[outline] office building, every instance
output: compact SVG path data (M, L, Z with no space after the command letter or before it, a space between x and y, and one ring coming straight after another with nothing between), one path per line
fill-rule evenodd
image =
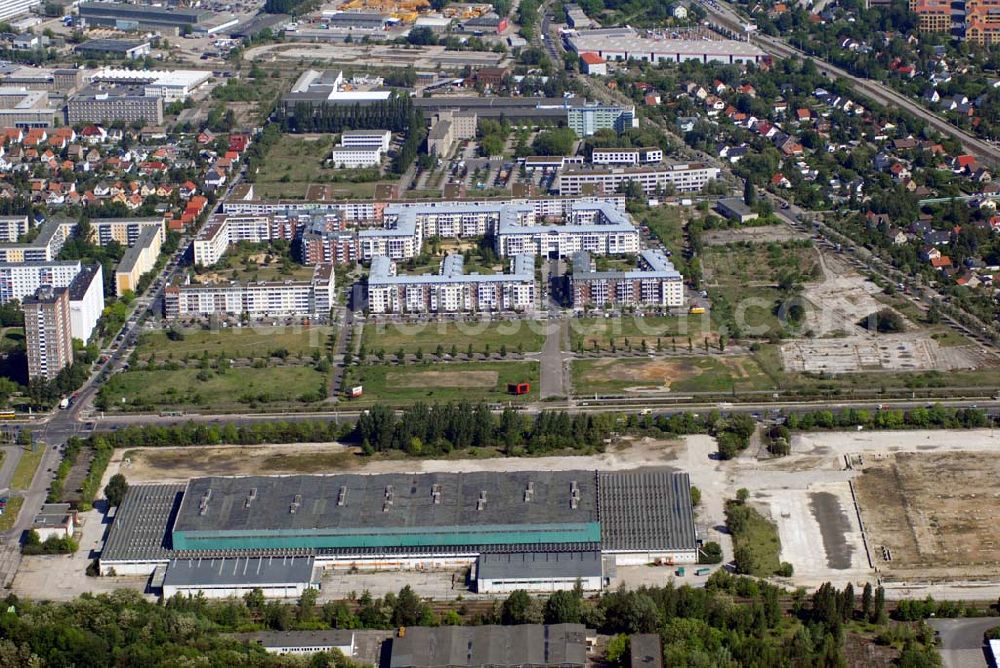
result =
M334 167L341 168L356 168L373 167L380 164L382 155L382 151L380 147L358 146L337 146L332 149L330 159Z
M161 242L160 229L150 226L143 228L135 242L127 249L117 267L115 273L116 294L120 297L127 292L136 293L142 276L154 268L161 249Z
M58 110L49 106L48 92L44 90L32 90L22 87L0 87L0 127L37 128L55 127Z
M345 147L353 147L376 148L380 149L383 153L388 152L391 143L392 133L387 130L348 130L341 133L340 146Z
M151 53L151 44L147 41L139 41L112 39L91 39L75 47L75 52L87 57L112 57L128 59L136 59L145 57Z
M64 288L68 287L81 270L81 263L77 261L53 261L45 262L0 263L0 303L5 303L15 298L22 302L25 298L33 294L42 286L60 287Z
M109 125L119 121L129 124L141 122L145 125L161 125L163 121L163 98L156 96L148 96L125 90L108 90L90 89L72 97L67 103L67 123L72 124L99 123Z
M596 54L608 61L640 60L650 62L681 62L692 60L705 63L714 62L728 64L751 64L765 62L770 58L766 53L750 42L724 39L666 39L642 37L633 29L624 29L610 36L601 30L580 31L567 37L568 46L579 54L587 52Z
M42 4L41 0L0 0L0 21L5 21L27 13L32 9Z
M83 85L83 78L84 70L73 68L58 68L54 69L25 66L13 68L4 75L0 76L0 85L31 90L41 90L69 95Z
M320 264L315 267L312 278L307 281L296 281L212 284L193 284L167 287L164 292L165 312L166 317L226 315L239 316L246 315L253 318L269 316L290 316L326 319L336 302L334 267L329 264Z
M88 342L104 309L105 304L104 295L103 269L101 264L82 266L80 271L72 281L68 287L72 337L85 343Z
M638 117L633 106L601 105L595 104L591 105L570 107L567 111L567 125L581 138L590 136L599 130L613 130L619 134L629 129L638 128Z
M683 278L663 252L657 249L648 249L640 252L637 270L597 271L588 252L582 251L573 255L573 272L570 278L574 309L582 310L588 307L613 308L640 306L663 308L676 308L684 305Z
M535 308L535 267L533 257L521 256L511 258L509 274L464 274L463 255L449 254L443 259L438 275L399 276L396 272L395 264L386 256L373 258L366 286L367 309L372 313L433 313L475 311L527 311Z
M652 194L671 188L679 192L698 192L710 181L718 178L720 169L704 164L692 164L668 164L657 166L649 166L613 168L597 168L585 166L571 166L562 170L557 177L555 188L563 196L574 196L586 193L590 194L618 192L626 183L633 182L638 183L645 193Z
M592 164L613 165L628 165L653 164L662 162L664 157L662 149L655 147L633 149L619 148L595 148L592 152L591 160Z
M64 287L55 287L46 285L41 287L32 295L25 298L22 303L25 319L25 332L29 381L38 378L48 381L53 380L61 370L73 363L71 319L68 290Z

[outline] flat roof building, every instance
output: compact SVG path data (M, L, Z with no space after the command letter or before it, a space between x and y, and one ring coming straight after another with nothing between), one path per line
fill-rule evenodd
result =
M158 96L146 96L143 90L88 89L70 98L67 104L67 123L72 124L98 123L109 125L117 122L134 123L142 121L145 125L161 125L163 121L163 98Z
M137 59L149 55L151 51L151 45L149 41L135 40L105 39L91 39L75 47L75 52L85 56L116 57L130 59Z
M299 598L306 589L319 589L319 581L315 574L315 558L302 556L264 557L179 558L171 560L166 570L162 586L164 599L179 594L212 598L238 597L259 589L266 596L272 598Z
M161 97L166 103L185 100L195 91L211 79L212 71L188 70L139 70L105 67L92 74L90 78L91 82L141 86L145 96Z
M603 558L599 550L580 552L546 552L492 553L482 554L477 558L475 572L476 592L494 594L508 593L518 590L537 592L569 591L579 586L585 591L601 591L604 586Z
M142 276L154 268L161 249L161 238L160 229L153 226L143 227L135 242L127 249L117 267L115 273L116 294L120 297L127 292L137 293Z
M86 344L89 340L99 319L103 313L105 304L104 295L103 266L99 263L92 265L82 265L79 272L69 285L69 293L71 328L73 338L79 339Z
M251 645L261 646L268 654L287 655L302 655L339 650L346 658L352 658L355 648L355 634L352 630L330 629L323 630L267 631L239 634L233 636Z
M652 166L601 168L578 165L566 167L557 175L555 188L562 196L574 196L582 194L617 193L621 187L630 182L638 183L645 194L655 194L671 187L680 192L698 192L710 181L719 178L720 168L698 163L688 164L677 163Z
M110 2L81 2L78 6L79 17L91 26L101 26L135 30L140 29L148 29L164 31L171 35L191 31L202 22L210 18L213 13L198 9L185 9L174 7L129 4Z
M7 127L30 128L40 128L54 127L58 110L49 106L48 90L32 90L22 87L0 87L0 126Z
M758 63L770 58L761 49L749 42L723 39L669 39L640 37L634 30L625 34L606 35L598 31L582 31L568 36L567 40L570 47L578 53L590 52L596 53L608 61L619 60L639 60L653 62L681 62L692 60L705 63L712 62L732 64Z
M32 295L24 298L22 304L25 320L25 333L29 380L41 379L47 382L55 379L59 372L73 363L72 336L68 293L66 288L43 285Z
M302 73L291 88L290 92L282 96L282 104L286 113L293 116L297 106L302 105L313 108L325 105L354 104L365 105L389 100L393 92L389 90L357 91L353 90L344 90L344 78L342 72L322 71L309 69Z
M743 223L758 219L760 215L755 212L746 204L742 198L721 198L716 204L716 210L722 215L728 219Z
M573 255L573 272L570 280L574 309L582 310L589 306L605 307L646 306L661 308L674 308L682 306L684 302L683 277L660 249L645 249L639 255L638 267L634 270L595 271L589 253L581 251Z
M404 635L392 639L388 668L475 668L487 666L491 668L585 668L589 649L596 639L596 633L579 624L546 625L409 627Z
M44 262L0 263L0 304L15 299L22 301L27 297L34 294L41 286L46 285L57 287L68 287L81 270L81 263L77 261L54 261Z
M45 503L39 513L33 518L31 530L36 532L42 542L50 538L73 538L76 526L76 511L71 509L70 503Z

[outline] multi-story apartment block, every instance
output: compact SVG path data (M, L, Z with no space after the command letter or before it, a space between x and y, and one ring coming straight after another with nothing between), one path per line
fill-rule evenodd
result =
M81 270L81 263L77 261L54 261L45 262L0 263L0 304L15 299L22 301L28 296L32 295L42 286L60 287L67 288Z
M581 250L602 255L639 253L640 247L639 232L624 212L608 204L581 201L574 204L564 224L554 225L520 224L515 220L508 218L501 223L495 237L495 247L501 257L520 255L559 257L568 257Z
M299 247L301 263L309 265L324 263L344 264L357 262L359 258L355 232L345 230L343 219L337 216L323 216L312 220L304 226L301 234Z
M573 255L573 272L571 280L574 309L581 310L588 306L654 306L664 308L684 306L683 278L662 251L648 248L640 253L637 271L595 271L589 253L582 251Z
M97 323L102 314L105 305L104 296L103 271L102 264L82 265L80 271L68 286L72 337L86 343L90 338Z
M567 125L581 138L593 135L597 130L610 129L620 133L628 129L638 127L638 117L633 106L596 105L570 107L567 112Z
M993 45L1000 44L1000 0L965 0L965 37L968 41L983 45Z
M336 301L334 267L330 264L320 264L315 267L312 278L308 281L297 281L217 284L194 284L168 287L165 291L165 315L169 318L192 315L208 316L225 314L239 316L244 314L254 318L269 316L292 316L316 318L327 318Z
M333 165L340 168L358 168L371 167L379 165L382 157L382 151L379 147L373 146L339 146L332 149L330 158Z
M280 239L291 241L295 239L302 224L297 216L258 214L219 214L214 216L202 227L192 245L195 264L204 267L212 266L220 260L230 245L243 241L254 243L262 243Z
M50 220L43 224L35 238L29 243L12 243L0 244L0 262L10 263L33 262L52 262L57 257L65 242L73 232L77 222ZM7 230L8 239L10 234L16 230L20 233L27 224L26 220L18 218L13 224L13 229L8 223Z
M128 292L136 293L142 276L153 269L161 248L161 241L159 230L154 227L145 227L134 244L129 247L116 268L115 277L116 293L119 297Z
M384 152L388 152L391 143L392 133L387 130L349 130L342 133L340 141L340 145L344 147L358 147L377 148Z
M68 290L64 287L54 287L45 285L23 300L22 305L25 316L25 334L27 350L29 380L39 378L48 381L54 379L62 369L72 364L73 359L71 319Z
M163 121L163 98L115 90L85 91L69 99L66 109L68 124L99 123L110 124L116 122L132 123L141 121L148 125L161 125Z
M116 219L94 219L89 222L92 232L92 240L99 245L104 246L113 240L123 246L131 246L136 243L142 233L146 229L156 229L161 243L166 241L166 228L162 217L144 217L140 218Z
M936 32L951 33L953 26L953 17L952 2L948 0L909 0L910 10L917 14L918 18L919 29L924 32ZM956 17L960 24L962 20L960 12Z
M15 244L21 235L25 234L30 230L29 218L26 214L22 216L0 216L0 241L9 244Z
M397 275L395 265L389 257L381 256L373 259L370 274L365 288L369 312L377 314L390 313L434 313L472 311L531 311L535 305L535 270L534 259L528 256L512 257L509 274L465 274L462 255L450 254L444 258L438 275L403 276Z
M699 191L710 181L718 178L720 169L704 164L675 164L671 165L605 169L585 167L568 167L558 175L556 188L562 196L575 196L591 190L595 192L616 192L624 183L637 182L646 194L654 194L658 191L671 186L678 191L683 192Z

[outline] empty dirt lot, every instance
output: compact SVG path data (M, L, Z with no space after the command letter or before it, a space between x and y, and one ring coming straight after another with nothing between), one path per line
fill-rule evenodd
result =
M1000 535L996 532L995 511L1000 495L1000 460L991 452L911 453L899 452L882 456L866 455L862 474L854 480L875 563L888 581L919 581L996 579L1000 574Z
M795 340L781 345L782 360L787 371L800 372L845 373L872 370L904 371L972 369L979 365L979 361L971 355L969 347L942 347L926 333L913 332L905 334L873 336L869 335L840 338Z

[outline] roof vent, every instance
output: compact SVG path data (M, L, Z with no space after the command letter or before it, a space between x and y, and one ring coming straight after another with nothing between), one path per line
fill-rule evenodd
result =
M432 484L432 496L434 505L439 505L441 498L441 484Z
M257 488L255 487L250 490L245 501L245 508L250 508L252 502L256 499L257 495Z
M294 514L298 509L301 505L302 498L301 494L296 494L294 497L289 510L290 514Z
M480 495L477 501L477 511L481 511L485 509L486 504L487 500L487 494L486 490L481 490Z
M347 486L341 486L338 495L337 506L343 506L346 504L347 490L348 490Z
M524 493L524 502L526 503L531 502L533 498L534 486L533 481L528 481Z

